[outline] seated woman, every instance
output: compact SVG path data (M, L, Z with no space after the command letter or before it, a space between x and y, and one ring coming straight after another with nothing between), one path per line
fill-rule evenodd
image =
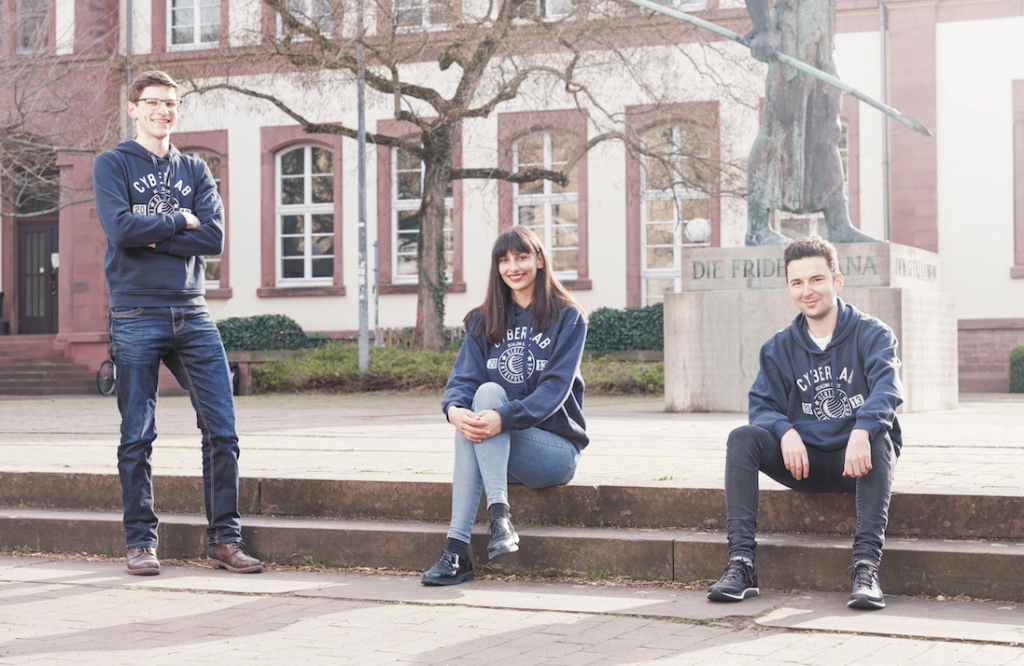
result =
M424 585L453 585L475 578L468 550L473 523L484 488L491 520L488 553L490 559L518 551L519 538L510 522L508 483L521 483L537 489L566 483L573 479L582 449L589 443L582 411L584 383L579 370L588 323L582 308L553 275L539 239L529 228L518 226L500 235L492 250L492 263L485 302L465 317L466 336L445 389L442 408L456 430L452 517L446 546L438 562L421 578Z

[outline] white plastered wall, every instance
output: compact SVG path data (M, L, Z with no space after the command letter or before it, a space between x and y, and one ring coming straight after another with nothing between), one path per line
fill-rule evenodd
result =
M132 25L132 55L139 55L152 53L152 11L151 0L120 0L119 7L119 52L122 54L126 53L128 8L131 7Z
M55 32L56 38L55 51L57 55L67 55L73 53L75 32L74 20L75 16L74 0L56 0L54 13L55 19Z
M1014 186L1012 81L1024 78L1024 45L1018 37L1024 28L1024 16L991 20L940 23L937 28L937 105L939 250L943 268L943 291L957 296L957 318L1024 318L1024 280L1010 278L1014 243ZM991 48L998 43L998 55Z
M343 170L343 220L335 227L343 246L345 296L259 298L262 199L273 194L261 192L261 127L293 124L292 120L268 105L235 96L221 95L192 98L178 125L180 131L228 130L229 170L229 235L231 300L210 299L210 309L215 318L281 313L293 317L307 330L354 330L358 328L358 299L357 152L355 141L345 139L339 164ZM743 164L758 128L757 105L763 90L763 66L752 62L740 46L720 43L705 55L698 44L650 49L636 55L658 63L658 84L646 92L627 76L603 76L595 68L589 82L609 115L621 118L627 106L656 103L718 100L722 158ZM626 225L625 148L612 141L595 148L588 157L589 185L589 276L594 288L575 293L588 312L601 306L619 308L626 305ZM498 230L498 187L495 181L466 181L463 185L463 263L467 293L448 295L445 323L455 325L484 298L489 267L489 251ZM324 98L314 103L299 100L304 94L290 78L280 75L253 80L273 87L273 92L299 108L311 110L312 121L340 121L353 128L356 124L355 91L351 81L340 76L318 87ZM497 113L489 118L469 121L463 126L463 164L467 167L494 166L497 158ZM560 86L528 85L520 97L500 107L499 113L544 109L574 109L575 103ZM380 296L380 324L384 327L410 326L415 320L416 294ZM722 245L741 245L747 222L743 199L722 197ZM372 285L372 245L376 238L376 149L371 145L367 152L367 241ZM373 132L379 119L392 119L391 102L368 93L367 129ZM452 73L438 74L435 64L426 63L418 73L427 84L439 86L447 95ZM709 77L700 75L699 67L710 67L735 84L731 92L744 100L738 105ZM596 123L587 128L591 137L610 127L604 114L595 112ZM232 19L232 44L236 24ZM253 82L235 79L241 85Z
M884 234L883 207L883 133L886 116L867 104L859 103L859 180L860 228L871 237L882 239ZM881 81L881 59L879 32L858 32L854 33L841 33L836 36L836 59L841 79L853 87L878 100L882 100Z

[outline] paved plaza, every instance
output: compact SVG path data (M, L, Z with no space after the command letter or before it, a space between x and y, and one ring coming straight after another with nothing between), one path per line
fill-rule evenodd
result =
M12 555L0 555L0 664L169 664L237 662L259 664L667 664L813 664L825 666L852 664L1024 664L1024 604L890 597L887 609L873 613L847 610L845 594L769 592L740 604L710 604L702 591L671 585L608 588L586 581L482 579L452 588L424 588L416 576L368 571L272 571L244 577L197 566L166 565L161 576L141 579L125 574L123 561ZM452 430L441 415L437 395L323 396L249 396L237 400L244 476L449 482ZM591 441L574 484L721 488L725 435L746 419L742 414L665 414L660 400L598 397L586 401ZM958 410L902 416L906 444L896 472L897 492L1024 495L1024 400L1019 396L964 396ZM0 400L0 484L5 472L70 472L114 474L119 419L113 398ZM161 398L153 464L158 474L200 475L200 460L195 418L186 398Z
M271 571L246 577L198 567L166 567L160 577L140 579L126 575L120 562L55 561L45 558L0 556L0 664L283 664L386 664L515 665L637 664L734 666L811 664L823 666L919 664L923 666L1024 664L1024 606L892 599L884 612L847 611L843 594L786 595L774 593L739 604L710 604L702 592L653 588L612 588L578 584L479 580L453 588L423 588L416 577L335 572Z
M359 395L344 396L302 395L237 397L242 475L252 477L451 482L453 429L441 413L439 395ZM730 430L747 422L745 413L665 413L662 400L599 396L587 398L585 409L591 443L584 453L574 484L723 488L725 441ZM957 410L900 415L905 445L896 470L895 492L1024 494L1024 395L965 395ZM0 400L0 471L116 473L116 449L119 437L119 418L114 398ZM195 415L186 397L160 398L156 417L159 436L154 445L154 469L157 474L202 475ZM763 488L781 487L766 479Z

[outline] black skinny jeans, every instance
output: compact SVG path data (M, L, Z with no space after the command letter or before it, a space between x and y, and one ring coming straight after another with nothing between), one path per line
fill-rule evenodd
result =
M853 547L853 562L865 560L879 565L888 515L893 475L896 459L893 445L887 431L881 432L871 440L871 455L872 469L864 476L857 478L843 476L846 448L826 453L808 445L809 475L799 481L786 469L781 450L781 442L773 433L760 427L748 425L733 430L728 438L725 483L729 558L744 557L754 560L756 545L755 536L759 497L758 472L763 472L772 479L796 491L805 493L856 492L857 524Z

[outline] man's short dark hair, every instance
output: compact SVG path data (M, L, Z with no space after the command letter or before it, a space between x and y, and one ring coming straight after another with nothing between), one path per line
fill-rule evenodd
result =
M148 71L140 73L133 81L129 93L129 100L135 103L140 99L142 92L146 87L153 86L162 86L171 87L176 93L179 89L179 85L166 73L162 71Z
M784 252L785 267L788 275L788 266L791 261L811 257L824 257L834 278L840 272L836 249L830 242L817 235L809 237L803 237L793 241L786 248Z

